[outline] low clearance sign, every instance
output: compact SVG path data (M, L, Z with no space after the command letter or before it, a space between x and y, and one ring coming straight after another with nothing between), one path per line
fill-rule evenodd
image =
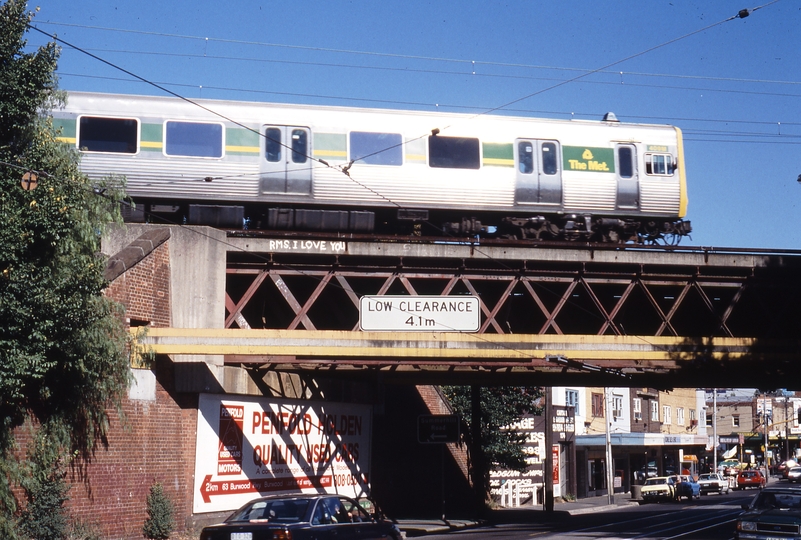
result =
M261 495L284 493L341 493L356 497L369 495L368 475L370 463L371 407L366 405L343 404L289 400L270 400L238 396L231 400L219 395L200 394L199 400L193 513L233 510Z

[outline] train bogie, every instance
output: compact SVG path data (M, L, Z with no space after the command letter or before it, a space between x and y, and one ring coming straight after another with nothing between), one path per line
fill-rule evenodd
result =
M124 174L128 192L137 205L128 218L143 220L158 216L174 221L228 227L391 233L443 234L626 241L657 240L689 234L689 222L684 221L687 203L681 134L676 127L603 122L563 121L484 115L468 115L215 101L191 102L171 98L72 93L65 108L53 112L62 140L79 148L82 168L92 178Z

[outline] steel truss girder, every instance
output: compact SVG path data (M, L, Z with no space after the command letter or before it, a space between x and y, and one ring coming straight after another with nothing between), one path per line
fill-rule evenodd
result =
M685 378L700 373L724 378L707 384L720 385L731 374L744 373L740 366L752 366L741 382L729 377L729 386L756 385L755 367L767 381L792 379L801 369L787 359L798 352L784 340L795 335L797 305L801 304L801 285L797 279L800 257L742 254L598 251L594 249L511 248L439 245L423 247L375 242L346 245L337 255L258 251L258 242L250 239L240 245L248 250L228 252L225 329L320 331L359 331L359 297L366 295L472 295L481 299L480 335L544 335L553 341L560 335L589 341L592 336L612 337L673 338L691 351L678 362L659 363L611 353L602 362L607 373L618 371L629 376L677 373L682 383L638 379L632 386L695 386ZM263 368L337 373L448 374L471 372L480 378L482 373L515 375L523 372L544 375L570 372L592 378L597 365L571 361L561 366L489 356L485 357L428 359L411 357L386 358L358 355L346 358L329 355L302 358L272 354L253 355L227 354L226 363L259 365ZM735 365L726 349L706 347L708 339L752 339L755 345L774 343L748 361L741 350ZM444 348L450 345L448 334L439 336ZM765 359L785 359L773 364Z
M660 323L652 335L679 335L672 322L690 292L694 292L715 322L717 329L711 335L734 337L726 322L734 311L747 285L747 279L737 282L728 277L719 281L711 281L707 276L701 281L695 276L666 278L662 276L589 276L577 271L574 275L554 276L540 275L455 274L437 273L400 269L366 272L355 270L303 268L282 265L265 268L228 268L228 275L251 280L246 290L236 301L226 291L226 327L255 328L260 326L243 319L243 311L265 285L271 283L295 315L285 329L303 328L307 330L330 329L330 323L324 320L312 321L308 314L328 287L338 288L346 294L355 317L358 318L359 296L349 280L366 277L380 282L380 286L371 295L385 295L395 283L400 283L405 293L414 296L419 294L413 282L434 281L446 281L436 295L449 296L460 283L464 290L482 299L481 307L484 318L478 333L492 332L502 334L510 331L498 318L516 289L522 290L539 310L544 320L535 334L565 334L557 319L579 289L590 299L596 311L593 315L599 322L595 334L626 335L616 320L634 291L640 291ZM302 302L285 280L290 276L306 278L317 283L312 291ZM535 287L554 283L566 285L552 308L548 307ZM609 310L596 291L596 286L619 285L623 290ZM707 289L735 288L736 292L721 310L710 298ZM498 299L490 304L483 299L482 288L488 282L502 283L506 286ZM665 286L681 289L665 311L653 292ZM350 328L358 330L358 323Z

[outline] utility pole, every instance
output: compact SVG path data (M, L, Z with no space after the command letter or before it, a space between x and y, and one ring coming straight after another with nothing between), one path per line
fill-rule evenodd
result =
M612 420L611 413L611 406L609 398L609 388L605 387L604 389L605 419L606 431L605 429L606 445L606 454L608 494L609 505L614 504L614 466L611 442L611 424Z
M770 467L768 452L769 436L768 438L769 420L767 408L767 391L763 395L763 409L764 431L764 441L765 439L764 448L765 448L764 452L766 476L766 481L769 477L769 465Z
M552 451L553 439L553 398L552 387L546 387L545 408L545 453L543 465L543 477L544 481L543 488L543 502L546 513L552 513L554 509L554 493L553 472L554 464Z
M718 472L717 463L717 451L718 447L717 426L717 388L713 388L713 416L712 420L713 428L713 472L716 473Z

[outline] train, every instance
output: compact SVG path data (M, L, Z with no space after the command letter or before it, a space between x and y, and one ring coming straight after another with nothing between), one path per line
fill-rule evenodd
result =
M65 105L51 112L59 140L78 149L81 170L93 179L125 176L126 191L135 204L126 207L125 220L136 222L163 220L171 223L279 231L313 231L353 234L552 240L583 240L591 242L677 243L693 230L686 216L688 199L681 129L675 126L619 122L612 112L597 121L546 119L515 116L285 104L69 91Z

